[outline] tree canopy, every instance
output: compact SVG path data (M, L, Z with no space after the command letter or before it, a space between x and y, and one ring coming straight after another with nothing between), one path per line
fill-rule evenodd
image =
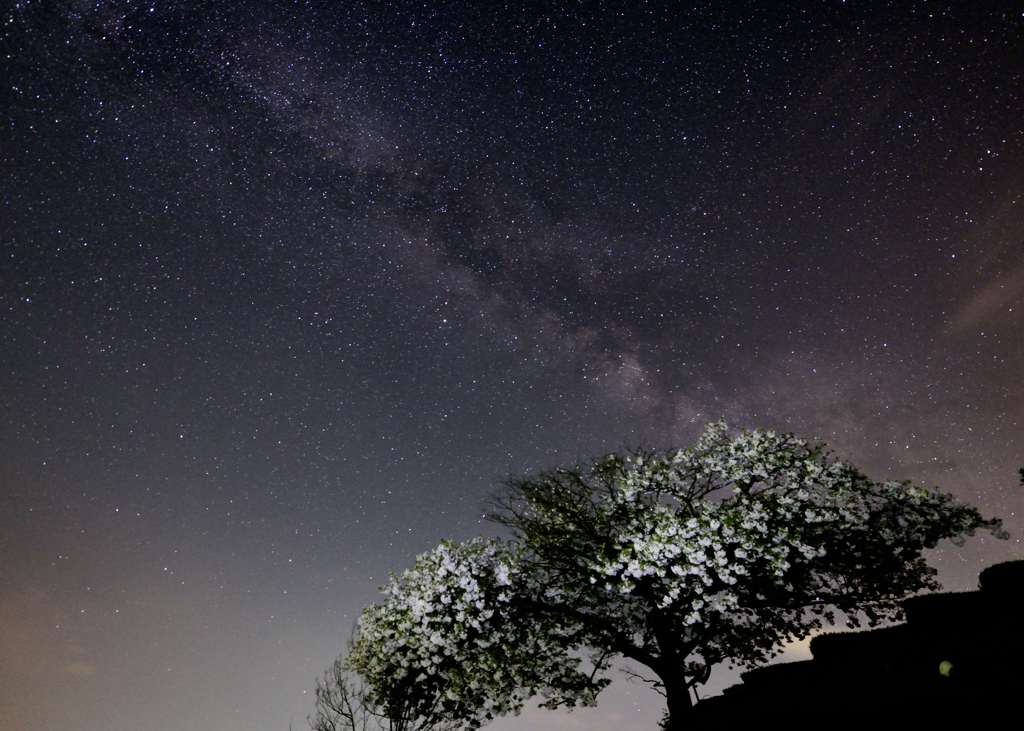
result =
M534 579L514 545L478 539L462 543L446 542L419 557L414 566L388 584L385 601L364 611L348 662L365 678L375 702L382 707L403 706L430 724L452 719L476 727L498 715L518 711L527 698L539 694L547 696L547 707L591 702L607 682L581 670L581 660L566 651L585 642L577 622L556 613L534 614L526 597L544 594L538 587L527 588Z
M679 728L692 705L690 693L721 662L753 667L768 660L787 641L805 637L841 614L850 625L894 618L903 596L939 586L921 553L944 539L960 540L980 527L1001 533L1000 524L947 494L903 482L870 480L852 465L834 458L824 445L762 429L731 434L723 422L715 422L691 448L609 455L589 465L555 469L509 480L491 518L512 530L509 539L442 544L389 584L383 602L365 609L348 663L363 676L378 704L414 692L423 699L425 713L473 728L500 714L519 711L526 699L540 694L548 707L595 703L613 657L626 657L650 669L654 686L667 698L666 728Z
M352 671L346 657L338 657L316 682L314 692L315 703L314 714L306 718L310 731L453 731L459 726L454 722L442 720L426 703L424 695L413 692L403 698L387 697L384 704L378 703L377 698L369 693L363 680Z

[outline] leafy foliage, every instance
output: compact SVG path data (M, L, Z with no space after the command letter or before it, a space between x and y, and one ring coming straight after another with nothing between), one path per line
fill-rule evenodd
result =
M418 717L430 722L452 718L475 728L496 716L520 710L526 698L538 694L547 695L547 707L594 702L598 691L607 684L582 671L580 658L566 653L566 649L580 643L579 627L557 615L531 616L525 598L538 592L511 547L492 541L474 540L464 544L446 542L419 557L414 567L389 583L384 603L367 608L360 621L360 630L348 659L349 665L362 674L372 688L371 700L386 709L405 704Z
M387 707L382 707L375 702L362 680L351 670L347 658L338 658L317 680L315 686L315 713L307 719L310 731L454 731L455 725L438 719L425 717L419 714L420 705L398 701Z
M662 453L643 451L603 458L588 467L562 468L511 480L493 518L514 532L507 542L444 543L389 585L385 602L364 611L351 663L364 676L379 703L415 687L425 700L423 712L475 726L498 714L518 711L527 697L542 693L550 705L590 704L608 681L600 677L613 654L627 657L653 670L673 716L690 708L689 689L708 679L713 666L724 661L753 667L771 658L785 641L805 637L842 612L851 625L893 618L906 594L939 587L921 553L944 539L960 540L980 527L1000 533L1000 524L948 495L902 482L875 482L819 445L785 434L756 430L732 435L720 421L709 425L694 447ZM579 654L592 651L592 673L582 671Z

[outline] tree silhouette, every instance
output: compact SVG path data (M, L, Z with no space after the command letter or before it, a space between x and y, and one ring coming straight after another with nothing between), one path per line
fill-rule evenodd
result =
M423 714L422 694L412 691L403 696L369 693L362 679L350 669L347 657L337 658L315 683L315 712L307 720L310 731L449 731L455 727L430 713ZM350 638L349 647L351 652L352 642Z
M895 617L904 595L938 586L921 553L944 539L960 540L980 527L1001 533L999 520L989 520L951 496L902 482L873 482L851 465L833 458L824 445L760 429L731 436L724 422L710 424L694 447L660 453L643 450L509 480L491 518L512 531L504 541L445 542L389 584L384 601L364 611L349 662L368 682L369 696L379 701L396 687L416 687L440 717L475 728L499 714L518 712L527 697L543 695L547 706L592 704L608 680L603 677L612 657L622 656L647 667L656 676L649 681L666 697L665 729L681 729L693 706L691 694L719 662L753 667L773 657L785 641L805 637L842 612L851 626Z
M364 690L358 678L353 677L346 667L343 660L339 657L315 684L315 714L308 719L311 731L369 731L372 727L371 720L375 718L367 706Z

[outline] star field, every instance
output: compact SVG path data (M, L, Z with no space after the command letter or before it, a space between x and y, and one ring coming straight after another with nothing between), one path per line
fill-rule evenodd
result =
M633 445L684 446L713 418L819 436L870 475L936 484L1004 519L1010 541L980 537L930 556L948 589L970 588L985 565L1021 556L1024 443L1024 15L1010 4L824 3L797 9L752 2L693 9L674 3L564 3L554 7L496 3L50 2L11 3L0 15L0 729L286 729L311 711L313 678L342 651L355 617L386 577L441 540L497 532L480 515L501 478ZM595 710L500 720L494 728L653 729L661 710L640 688L620 681Z

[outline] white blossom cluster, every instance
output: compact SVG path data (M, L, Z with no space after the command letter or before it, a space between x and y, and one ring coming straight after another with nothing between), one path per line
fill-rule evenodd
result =
M841 610L852 621L890 617L902 596L937 585L920 552L947 538L956 539L982 526L999 532L999 524L947 495L903 482L874 482L818 445L786 434L757 430L731 435L723 422L710 423L692 449L608 457L587 470L560 469L522 483L520 507L511 516L518 535L508 542L443 543L388 585L384 602L365 610L348 664L364 676L378 705L412 704L420 718L438 717L476 727L494 716L519 710L527 697L542 694L550 705L591 703L607 681L580 671L579 649L599 651L595 671L606 670L608 654L622 653L661 672L664 657L676 658L688 678L706 677L712 665L723 660L750 665L765 661L786 640L805 636Z
M514 585L524 580L512 553L499 543L475 540L464 544L446 542L419 557L414 567L389 583L383 603L366 608L361 617L356 641L347 661L363 676L375 693L375 700L385 708L391 702L423 704L422 714L456 718L473 728L496 716L519 711L527 697L545 693L551 704L593 703L601 684L596 685L579 670L580 660L565 653L564 638L574 632L570 624L547 621L524 621L514 593Z
M910 573L894 573L875 587L871 585L872 555L881 552L909 558L940 539L969 531L980 523L976 512L958 505L950 496L896 482L874 483L843 462L830 459L823 448L792 436L757 430L730 436L724 422L710 423L693 449L609 459L603 466L604 474L614 474L612 485L597 509L611 539L605 551L583 563L590 586L607 594L606 607L652 603L682 631L698 632L710 624L724 637L731 622L748 644L751 617L771 601L793 610L774 612L779 632L763 645L817 628L830 600L840 606L855 600L876 600L879 614L895 609L895 600L908 592L929 587L930 571L910 561ZM763 659L760 649L748 657L753 661Z
M688 517L663 506L654 506L644 514L634 514L616 539L612 558L592 563L591 584L601 583L606 591L629 595L643 584L643 594L657 596L657 606L662 609L685 610L684 624L691 625L700 621L706 612L722 613L737 607L737 597L731 590L749 570L748 566L759 562L781 575L787 566L788 549L779 533L770 541L760 540L767 531L766 522L755 517L740 522L729 516L717 517L708 510Z

